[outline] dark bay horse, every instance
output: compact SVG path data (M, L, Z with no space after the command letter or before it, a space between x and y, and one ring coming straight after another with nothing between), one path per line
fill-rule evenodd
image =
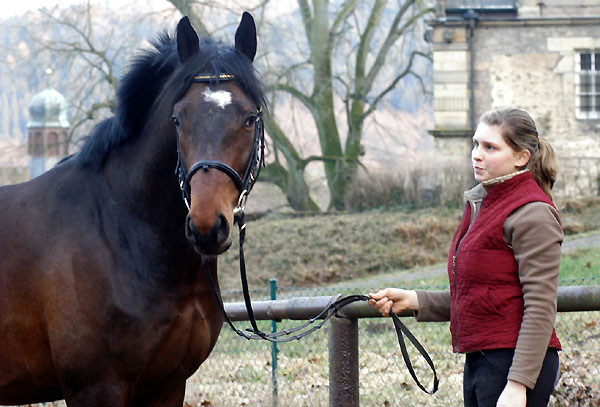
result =
M235 35L235 48L208 40L200 41L186 17L179 22L175 40L165 33L154 42L154 49L139 55L121 82L115 116L96 125L80 152L39 177L23 184L0 187L0 404L23 404L65 399L69 407L183 406L186 380L210 354L224 321L208 286L201 259L204 255L208 271L216 281L216 256L230 247L233 212L241 193L230 171L243 175L255 159L256 124L265 101L252 64L256 51L256 33L253 18L245 12ZM176 167L186 173L183 189L188 191L189 210L182 199ZM199 160L221 166L204 165L192 175L189 168Z

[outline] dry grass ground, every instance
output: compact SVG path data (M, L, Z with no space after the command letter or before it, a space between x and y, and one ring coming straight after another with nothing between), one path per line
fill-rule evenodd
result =
M265 287L270 278L277 278L279 286L316 286L417 267L423 267L445 261L452 236L462 214L462 208L429 208L418 210L391 210L344 214L328 214L311 216L271 215L248 222L245 255L250 284L255 287ZM566 234L570 235L600 229L600 197L559 203ZM219 278L223 289L239 289L239 261L237 241L233 246L219 261Z

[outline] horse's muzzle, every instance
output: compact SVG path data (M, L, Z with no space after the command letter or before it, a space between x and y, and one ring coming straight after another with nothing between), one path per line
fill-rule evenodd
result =
M228 250L232 243L229 224L226 217L222 214L217 217L210 230L205 234L200 232L194 223L193 218L188 214L185 224L185 231L187 239L191 243L195 250L201 254L208 255L218 255Z

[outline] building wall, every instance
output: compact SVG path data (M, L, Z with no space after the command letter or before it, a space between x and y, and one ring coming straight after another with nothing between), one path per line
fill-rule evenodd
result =
M600 159L600 122L595 120L576 120L576 106L575 85L577 74L575 63L578 49L600 49L600 32L596 26L588 25L579 26L566 25L562 26L512 26L484 27L477 29L474 40L475 56L475 114L478 118L486 109L516 106L528 111L536 122L540 136L549 140L558 155L561 172L556 187L560 195L573 196L597 194Z
M600 0L574 0L566 7L563 2L546 0L541 12L536 0L519 2L519 16L515 19L479 21L473 33L473 54L469 52L467 41L469 34L467 23L443 18L432 24L433 30L431 35L434 58L434 95L435 127L433 131L437 155L448 161L469 160L471 138L469 99L470 58L473 57L474 78L474 117L478 118L487 109L511 106L527 109L535 120L541 137L549 140L558 154L560 171L555 193L560 198L594 195L599 193L600 173L600 120L581 120L576 118L576 100L575 91L578 74L576 66L577 56L580 50L600 50ZM558 14L562 18L548 18Z
M517 1L520 18L559 17L583 17L587 16L600 15L600 2L597 0L521 0Z

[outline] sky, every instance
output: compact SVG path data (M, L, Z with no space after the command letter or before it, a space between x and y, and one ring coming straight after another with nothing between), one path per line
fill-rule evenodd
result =
M0 6L0 18L12 17L12 16L24 14L27 10L35 10L44 7L52 7L58 4L59 0L19 0L21 1L4 0ZM80 0L60 0L60 4L65 6L76 3Z
M43 7L50 8L60 5L60 8L65 8L74 4L87 3L88 0L0 0L0 20L15 16L22 15L28 11L34 11ZM104 6L116 10L133 7L137 9L152 10L161 10L174 8L167 0L90 0L91 4ZM289 12L291 8L297 7L296 1L288 0L280 0L269 4L268 10L271 16ZM238 5L239 0L226 0L219 3ZM250 4L256 3L256 0L248 2Z
M29 10L34 10L45 7L50 8L60 4L61 8L63 8L73 4L83 3L87 0L2 0L0 6L0 19L23 14ZM92 4L99 4L116 8L124 4L131 3L131 0L91 0Z

